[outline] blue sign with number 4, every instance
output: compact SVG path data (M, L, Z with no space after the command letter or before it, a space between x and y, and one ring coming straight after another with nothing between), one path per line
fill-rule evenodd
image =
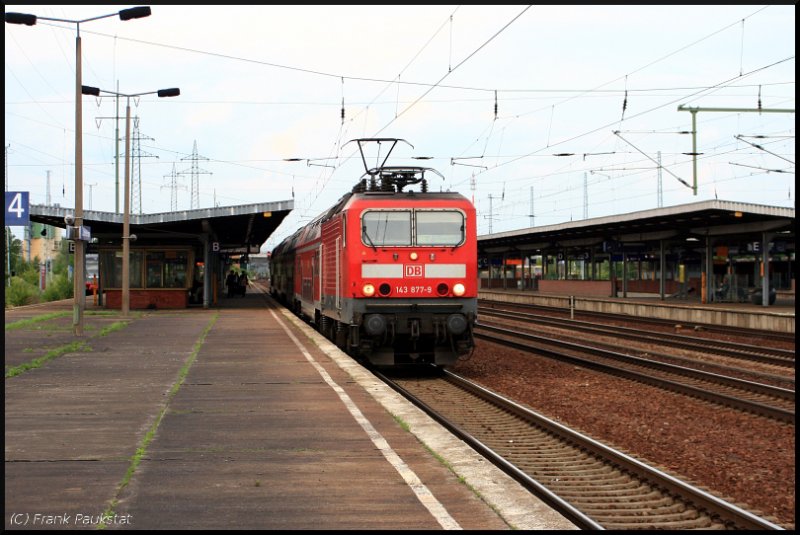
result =
M13 192L5 191L5 226L27 226L29 223L29 192Z

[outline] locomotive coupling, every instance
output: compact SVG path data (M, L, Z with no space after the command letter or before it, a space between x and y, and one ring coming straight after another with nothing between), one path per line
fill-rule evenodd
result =
M447 328L450 333L457 336L463 334L467 329L467 321L464 315L460 314L450 314L447 319Z
M373 336L383 335L386 329L386 318L380 314L370 314L366 316L364 323L364 328L368 335Z
M459 336L465 333L468 328L468 322L466 317L462 314L455 313L440 319L434 323L443 324L446 328L448 334L455 336ZM387 317L382 314L369 314L364 317L363 327L367 335L372 336L378 336L382 335L386 332L388 323ZM419 338L422 326L418 319L411 319L408 325L408 331L412 338Z

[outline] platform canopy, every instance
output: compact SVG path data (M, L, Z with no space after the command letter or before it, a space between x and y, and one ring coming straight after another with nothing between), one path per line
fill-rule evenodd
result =
M795 209L717 200L700 202L647 210L539 227L534 227L480 236L478 242L479 252L490 253L555 249L565 247L587 247L609 241L621 243L648 242L663 240L685 240L692 237L701 240L706 237L756 241L761 239L763 233L770 233L792 243L795 239Z
M137 237L134 246L158 245L180 245L193 244L206 238L217 246L221 254L255 254L293 208L294 200L281 201L150 214L130 214L130 232ZM92 242L89 247L122 244L123 214L83 210L83 225L90 228ZM74 209L32 204L30 208L30 221L62 228L66 228L65 216L74 216Z

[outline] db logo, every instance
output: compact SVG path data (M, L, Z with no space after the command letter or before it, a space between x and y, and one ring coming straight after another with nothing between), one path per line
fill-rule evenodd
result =
M423 265L404 265L404 277L423 277Z

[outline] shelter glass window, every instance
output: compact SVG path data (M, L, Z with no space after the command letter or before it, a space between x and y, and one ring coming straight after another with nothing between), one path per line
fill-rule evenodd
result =
M186 288L188 279L187 274L190 263L189 255L187 251L147 251L147 288Z
M368 246L410 246L412 234L411 229L411 211L380 211L376 210L364 213L362 217L362 242Z
M146 280L147 288L162 288L164 279L163 274L164 252L148 252L147 257L147 276Z
M102 257L100 262L101 270L101 279L105 288L122 288L122 251L106 251L101 253ZM142 252L131 251L129 258L129 288L142 288L142 272L143 256Z
M416 211L416 245L445 246L458 246L464 242L465 220L462 212L449 210L438 210L434 211Z
M166 251L164 261L164 287L169 288L187 288L187 267L189 264L189 259L187 253L183 251Z

